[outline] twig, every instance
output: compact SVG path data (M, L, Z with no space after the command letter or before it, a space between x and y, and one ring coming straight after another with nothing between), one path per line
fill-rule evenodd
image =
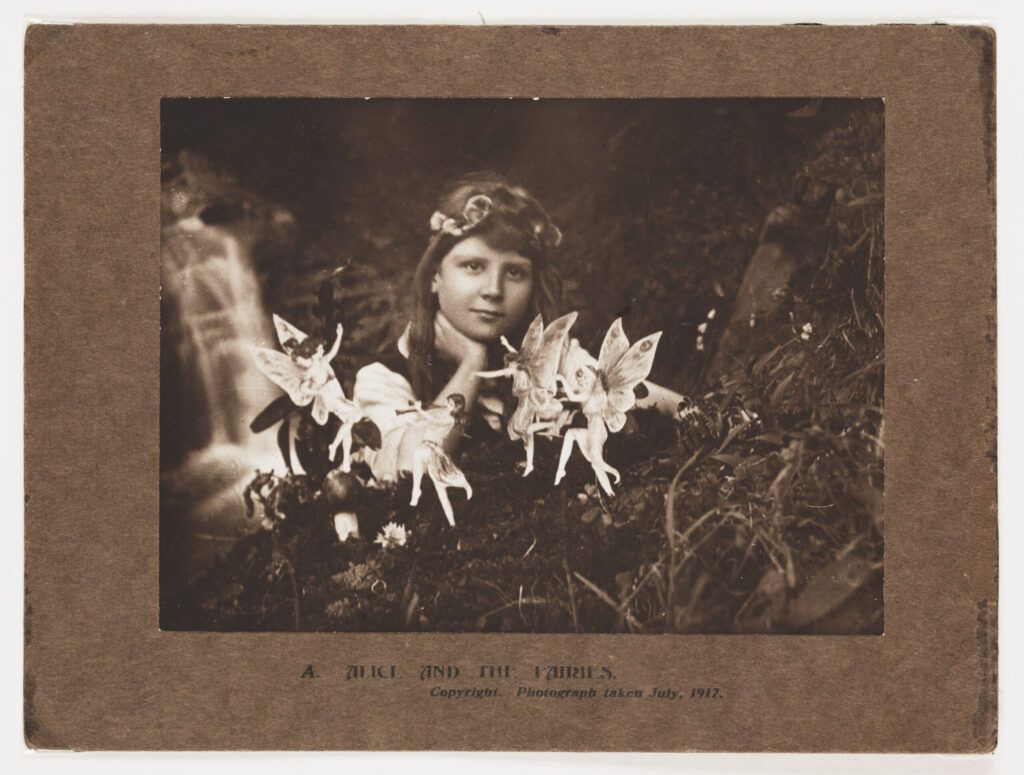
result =
M567 562L563 559L563 566L565 573L568 590L570 605L570 610L573 622L574 632L578 634L581 630L579 625L573 585L571 580L569 568Z
M725 514L723 518L715 529L708 531L702 539L688 549L685 556L680 560L679 567L671 569L672 575L676 574L689 559L695 555L697 549L721 527L730 517L734 516L732 512ZM706 518L716 511L719 507L716 507L704 515L688 530L686 535ZM681 540L686 540L684 535Z
M532 544L530 546L522 556L521 559L525 559L535 547L537 543L537 539L534 534L534 539Z
M635 619L629 612L619 605L606 593L578 572L573 572L573 574L601 599L620 615L624 617L631 625L642 632L646 631L642 624Z
M855 295L854 290L852 287L850 290L850 297L852 309L859 329L864 333L864 328L859 315L855 301Z
M861 197L848 201L844 206L849 209L859 208L866 205L884 201L884 195L877 193L871 193Z
M676 552L675 507L674 509L675 492L680 478L704 451L704 445L701 445L676 473L669 486L666 501L666 534L669 542L670 552L667 607L672 631L675 632L674 602L675 598L674 591L675 584L674 573Z
M407 631L409 629L415 615L420 598L418 592L414 592L406 609L405 616L405 627Z
M622 602L622 606L628 607L635 597L648 582L656 572L660 569L661 561L656 562L651 568L641 581Z
M477 620L479 626L486 622L487 618L494 614L515 606L524 604L541 605L551 603L547 598L531 598L524 598L518 601L512 601L489 611L481 615Z
M857 369L844 377L836 384L836 388L840 387L856 377L868 371L878 367L884 365L884 355L880 355L873 361Z
M706 512L699 518L679 537L679 541L687 541L691 533L702 524L713 514L720 508L716 506ZM730 513L726 513L727 517L731 515Z

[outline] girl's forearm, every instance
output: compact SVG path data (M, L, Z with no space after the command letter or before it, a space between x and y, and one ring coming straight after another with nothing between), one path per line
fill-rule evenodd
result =
M683 400L684 396L674 391L646 380L642 383L648 389L648 395L643 398L638 398L636 402L636 408L654 408L663 414L674 415L677 410L678 403Z
M462 362L453 376L434 400L434 404L443 405L449 396L456 394L461 394L465 400L465 409L467 413L475 410L476 402L478 396L480 379L477 375L477 364L472 363L467 360ZM456 450L461 435L456 424L446 437L443 446L446 452L450 454Z

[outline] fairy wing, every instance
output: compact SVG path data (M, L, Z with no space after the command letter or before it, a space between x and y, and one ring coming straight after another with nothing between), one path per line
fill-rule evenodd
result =
M625 354L629 347L629 343L622 326L621 318L617 318L609 328L603 341L598 359L600 369L605 373Z
M308 338L306 334L276 314L273 314L273 320L279 343L284 348L286 342L293 338L297 343L301 343Z
M616 433L625 423L625 412L633 408L636 398L633 389L649 375L662 332L657 332L641 339L631 345L613 362L603 372L601 387L607 392L607 408L604 413L609 429ZM602 347L602 357L606 353Z
M542 316L538 314L530 325L525 334L520 348L520 352L523 357L532 357L538 350L541 344L543 337L544 328Z
M562 353L562 349L569 331L578 317L578 313L574 311L555 320L544 331L540 347L531 364L531 369L534 376L536 386L543 388L553 388L555 379Z
M313 399L315 394L303 388L303 381L307 373L294 363L291 358L279 352L260 347L250 346L250 351L257 365L267 378L284 390L292 401L298 406L307 406Z

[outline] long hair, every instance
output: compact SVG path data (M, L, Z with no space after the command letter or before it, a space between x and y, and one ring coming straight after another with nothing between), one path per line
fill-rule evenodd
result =
M530 322L539 313L547 324L558 316L561 293L561 282L549 259L550 250L560 241L561 235L541 204L525 189L511 185L500 175L488 172L474 174L458 181L439 201L437 211L457 221L462 218L467 202L475 196L484 195L490 199L491 208L487 218L470 234L480 237L495 250L511 250L531 260L533 265L532 314L528 313L508 338L518 344ZM463 237L450 234L442 229L434 232L414 272L409 334L409 370L414 393L423 400L431 400L443 386L433 384L434 321L438 308L436 295L431 290L432 281L442 260ZM492 355L500 362L499 345L495 341Z

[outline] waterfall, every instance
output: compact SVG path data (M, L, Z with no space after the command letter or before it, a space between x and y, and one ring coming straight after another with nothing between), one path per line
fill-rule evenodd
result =
M180 368L183 396L161 396L162 411L169 411L174 426L190 428L181 438L191 439L193 448L175 469L161 472L161 552L167 560L163 572L183 579L205 566L217 552L229 547L239 534L255 528L255 522L246 516L242 494L256 469L284 471L274 432L252 433L248 423L281 392L260 373L248 349L250 344L275 347L272 325L262 306L260 290L245 246L228 228L206 224L196 214L165 227L162 236L162 294L173 313L163 345L173 351L167 357Z
M230 444L248 452L260 453L274 447L272 439L268 448L265 437L252 434L248 427L250 421L278 392L260 373L247 349L250 344L270 346L272 334L268 317L262 307L258 284L237 239L223 228L206 225L194 215L173 226L165 236L164 257L165 291L175 294L184 336L178 348L180 358L193 359L210 427L210 445Z

